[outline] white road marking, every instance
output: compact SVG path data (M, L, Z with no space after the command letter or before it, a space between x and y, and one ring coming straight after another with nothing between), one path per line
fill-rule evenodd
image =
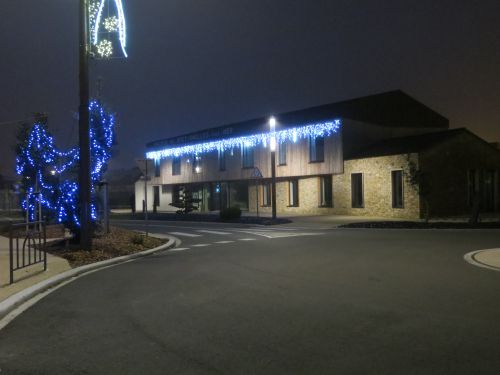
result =
M198 230L197 232L205 233L209 234L224 235L229 235L232 233L224 232L208 230Z
M253 241L257 239L254 238L242 238L244 239L239 239L239 241Z
M268 231L242 231L240 232L251 234L268 238L272 239L273 238L281 238L290 237L305 236L322 235L325 233L317 232L319 233L307 232L290 232Z
M228 241L218 241L214 243L221 244L234 243L235 241L230 240Z
M498 271L496 272L500 271L500 268L494 266L489 264L484 263L477 259L476 256L482 253L500 251L500 249L483 249L485 250L481 250L470 252L464 255L464 260L469 263L473 265L491 270Z
M203 247L210 246L210 244L196 244L191 246L195 247Z
M183 237L201 237L201 235L197 234L181 232L169 232L169 234L170 234Z
M167 251L171 252L182 251L189 250L189 248L174 248Z
M157 233L149 233L149 235L156 238L167 239L171 238L171 237L165 234ZM144 231L143 233L145 233Z

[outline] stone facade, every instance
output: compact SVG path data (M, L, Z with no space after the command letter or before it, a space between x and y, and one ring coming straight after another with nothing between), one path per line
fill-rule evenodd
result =
M289 207L289 180L279 180L276 185L277 197L277 213L287 215L316 215L327 214L372 216L394 218L419 219L420 215L419 195L416 189L408 183L407 177L409 169L409 162L412 161L418 165L418 154L396 155L344 161L344 174L333 175L333 207L320 207L320 177L298 178L299 203L297 207ZM363 173L364 208L353 208L351 198L351 173ZM403 208L392 208L392 186L391 173L395 170L403 170ZM251 212L256 212L257 196L255 185L250 185L249 190L249 208ZM272 208L259 205L259 212L270 213ZM259 203L262 203L262 186L259 184Z
M420 218L420 206L418 190L409 183L407 178L409 171L409 162L412 161L418 165L418 158L417 154L396 155L350 160L344 162L344 174L333 176L334 196L334 214L369 216L395 218L416 219ZM364 208L353 208L351 202L351 173L363 173ZM403 208L392 208L392 186L391 171L403 170Z

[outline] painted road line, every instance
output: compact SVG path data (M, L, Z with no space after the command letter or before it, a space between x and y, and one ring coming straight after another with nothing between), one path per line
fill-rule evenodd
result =
M173 252L182 251L188 250L191 248L176 248L168 250L169 252Z
M209 230L198 230L197 232L205 233L209 234L224 235L229 235L232 233L226 232L215 231Z
M244 239L239 239L239 241L254 241L257 239L253 238L242 238Z
M235 241L230 240L228 241L220 241L214 242L217 244L221 244L234 243Z
M322 235L325 233L317 232L314 233L310 232L291 232L269 231L242 231L240 232L251 234L268 238L272 239L275 238L298 237L299 236L309 236Z
M201 235L197 234L181 232L169 232L169 234L182 237L201 237Z
M170 236L160 233L150 233L148 234L152 237L163 239L169 239L170 237ZM143 233L145 233L144 231Z
M210 244L196 244L191 246L195 247L203 247L210 246Z

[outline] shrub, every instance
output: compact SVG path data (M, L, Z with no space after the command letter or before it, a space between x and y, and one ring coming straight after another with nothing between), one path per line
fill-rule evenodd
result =
M138 245L142 245L144 242L144 236L140 235L141 234L137 234L133 236L132 235L131 241L133 244Z
M238 207L228 207L230 208L225 208L220 211L220 219L223 220L236 220L240 218L241 216L241 209Z

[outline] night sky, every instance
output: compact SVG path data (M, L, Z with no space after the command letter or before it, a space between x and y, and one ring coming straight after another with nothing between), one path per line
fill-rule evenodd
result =
M451 120L451 127L466 127L489 141L500 141L500 0L379 0L123 0L129 33L129 60L95 61L91 63L93 92L98 77L102 76L102 99L118 115L118 153L111 164L112 168L133 167L135 158L143 156L146 142L204 128L396 89L401 89ZM5 122L29 118L32 112L48 112L50 126L61 149L77 144L78 66L78 0L0 0L0 111L2 159L0 173L7 174L14 169L10 150L15 127Z

